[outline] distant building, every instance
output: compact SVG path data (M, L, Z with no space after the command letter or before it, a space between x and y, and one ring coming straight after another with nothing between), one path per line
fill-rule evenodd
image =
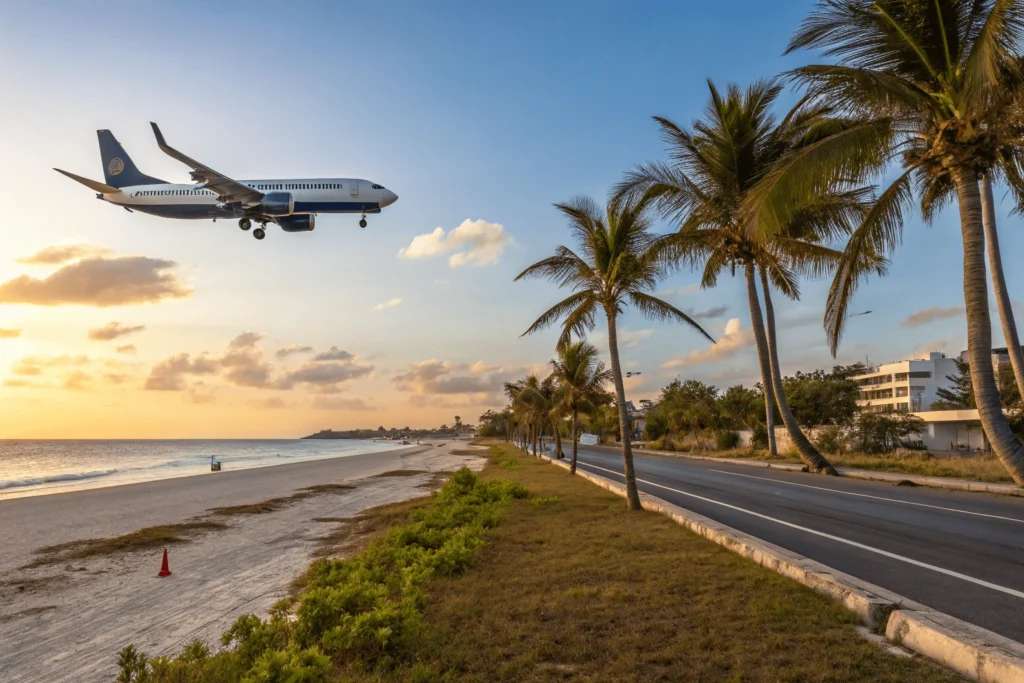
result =
M926 359L910 359L880 365L852 378L860 390L857 404L861 409L871 412L919 412L931 410L932 403L936 401L938 388L947 388L952 384L946 377L956 372L955 359L947 358L940 352L931 352Z
M1010 360L1007 347L992 348L992 356L993 370L996 376L999 376L1001 365L1010 366ZM960 360L965 363L969 363L968 350L963 350L960 355Z

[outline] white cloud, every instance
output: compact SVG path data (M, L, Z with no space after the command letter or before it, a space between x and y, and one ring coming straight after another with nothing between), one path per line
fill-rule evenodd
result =
M642 329L634 330L626 328L618 328L617 333L618 349L635 348L645 343L654 335L654 329ZM593 344L604 354L608 354L608 340L607 333L600 331L595 331L588 336L588 341Z
M750 328L745 329L741 328L740 319L732 318L727 323L722 335L715 344L706 348L693 351L685 357L670 360L663 364L663 368L685 367L708 363L716 363L734 356L737 352L753 343L753 334Z
M661 298L673 298L696 293L700 291L700 287L699 283L696 283L670 289L662 290L657 293L657 296Z
M502 225L481 220L472 221L467 219L446 234L442 227L437 227L433 232L416 236L408 247L401 249L398 253L398 258L409 259L427 258L455 251L449 258L449 267L456 268L462 266L484 266L496 264L504 248L513 241L511 236L506 233Z
M961 318L964 314L964 306L951 306L949 307L932 307L919 310L909 316L900 323L900 326L905 328L921 326L937 320L949 318Z
M410 404L416 407L448 407L472 405L494 405L503 403L503 383L522 374L523 368L488 365L482 361L469 365L435 359L409 364L409 371L393 377L392 382L397 391L410 393Z
M378 311L395 307L402 303L402 299L396 297L375 306L373 310Z

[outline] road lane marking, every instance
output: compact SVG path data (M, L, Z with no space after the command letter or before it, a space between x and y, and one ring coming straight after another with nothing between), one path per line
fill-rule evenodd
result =
M951 570L940 567L847 539L796 524L713 499L637 478L637 481L693 498L724 507L788 527L838 542L867 551L956 578L1019 598L1024 599L1024 592L989 582ZM622 476L619 472L580 461L578 464Z
M833 489L798 483L714 469L708 468L712 471L729 475L756 479L769 482L801 487L842 494L923 507L953 512L1020 523L1024 523L1024 519L1020 519L953 508L884 497Z

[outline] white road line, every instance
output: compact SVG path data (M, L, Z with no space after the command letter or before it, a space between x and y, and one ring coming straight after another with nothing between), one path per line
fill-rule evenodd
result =
M1020 523L1024 523L1024 519L1014 518L959 509L921 503L846 491L762 477L726 471L711 469L711 471L729 475L756 479L769 482L819 490L824 491L885 501L947 511Z
M1019 598L1024 599L1024 592L995 584L951 570L936 566L830 534L805 527L726 503L638 478L637 481L693 498L724 507L814 535L832 540L867 551L956 578ZM580 461L578 464L622 476L619 472Z

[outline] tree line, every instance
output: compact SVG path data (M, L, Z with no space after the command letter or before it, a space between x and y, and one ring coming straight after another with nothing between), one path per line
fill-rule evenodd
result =
M992 363L987 264L1017 386L1024 389L1024 362L1004 278L995 219L993 187L1003 183L1019 210L1024 210L1021 139L1024 128L1024 67L1019 51L1024 30L1024 4L1019 0L825 0L799 25L785 52L816 48L832 61L804 66L746 86L709 84L704 113L688 127L655 116L667 149L667 159L642 164L627 172L602 205L585 196L555 205L567 222L573 242L525 269L516 279L544 277L569 293L537 318L524 334L559 325L558 351L585 338L602 316L607 326L611 382L618 414L628 507L639 509L617 335L617 319L631 306L649 319L680 322L714 344L714 340L688 315L653 295L656 285L675 268L699 271L701 288L714 288L722 276L741 276L745 284L764 396L769 450L775 452L773 421L778 415L803 461L815 472L836 473L796 420L780 371L773 291L791 300L799 299L802 277L832 277L823 320L829 350L836 355L854 294L870 275L885 276L890 256L899 248L904 221L916 202L929 222L943 205L956 203L960 218L964 291L973 399L994 452L1019 485L1024 485L1024 448L1002 411ZM777 103L788 82L800 91L795 105L782 111ZM662 236L651 229L656 217L668 221L675 230ZM894 171L896 180L877 186Z

